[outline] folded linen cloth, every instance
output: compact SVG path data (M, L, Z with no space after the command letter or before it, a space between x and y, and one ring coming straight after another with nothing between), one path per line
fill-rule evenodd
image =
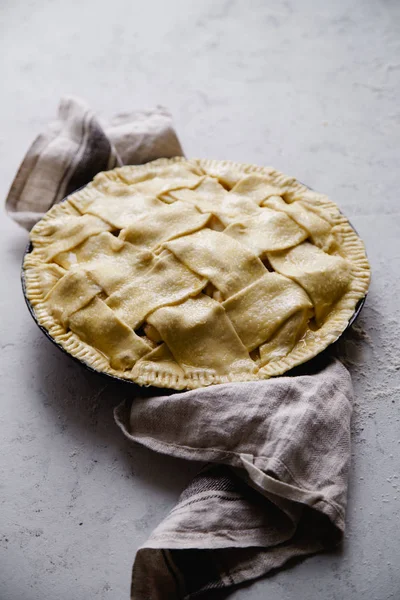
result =
M59 202L68 195L91 181L98 172L127 164L141 164L162 157L168 158L182 155L182 149L172 125L172 120L168 111L161 106L151 110L135 111L117 115L109 122L101 122L90 108L81 100L71 97L64 97L60 102L57 119L49 125L45 131L37 137L27 152L12 184L6 202L7 212L14 220L27 229L31 228L52 205Z
M349 374L342 364L326 354L290 376L265 381L220 385L188 392L165 395L162 391L152 397L138 397L114 410L116 422L129 438L160 452L183 458L209 462L182 494L176 506L137 553L133 568L132 595L133 600L184 599L226 588L263 575L281 566L290 559L314 553L337 544L343 536L350 448L350 427L352 388ZM162 108L119 115L109 123L102 123L81 100L66 97L61 101L58 117L34 142L28 151L12 185L6 203L10 216L28 230L56 202L91 180L97 172L124 164L139 164L157 158L181 155L182 151L168 112Z
M287 560L330 548L339 542L343 536L350 451L350 421L352 406L352 388L349 373L339 361L326 356L307 366L308 373L262 381L220 385L182 393L136 398L115 408L115 420L127 437L156 451L191 460L210 461L216 465L205 467L182 494L177 505L157 528L143 547L137 553L133 569L131 596L134 600L150 600L193 598L199 594L232 586L263 575L283 565Z

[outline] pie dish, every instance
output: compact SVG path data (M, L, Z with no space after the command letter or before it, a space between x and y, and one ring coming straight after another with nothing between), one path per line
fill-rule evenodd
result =
M70 354L98 371L138 383L176 389L188 389L220 383L262 379L281 374L317 355L340 336L369 287L370 270L362 242L333 201L272 168L213 160L176 158L158 160L139 166L126 166L98 174L90 184L68 197L64 202L52 207L31 231L32 251L26 255L24 263L26 294L39 324Z

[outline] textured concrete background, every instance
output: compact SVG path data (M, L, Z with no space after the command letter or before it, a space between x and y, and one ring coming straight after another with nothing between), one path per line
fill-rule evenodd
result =
M398 319L400 284L399 140L400 136L400 2L394 0L203 1L154 1L2 0L0 6L1 105L0 118L0 192L3 199L27 146L54 115L61 94L79 94L104 116L128 109L163 104L170 108L187 155L270 164L329 194L348 215L366 243L373 270L371 292L355 332L340 345L353 376L356 394L352 472L345 544L338 553L311 558L297 566L232 594L232 598L280 600L383 600L400 597L399 475L400 429L398 397L400 388L400 327ZM18 272L27 234L2 215L0 219L1 303L0 600L122 600L129 597L130 569L135 551L173 504L197 467L130 446L113 424L112 408L130 390L87 372L54 347L35 326L23 302Z

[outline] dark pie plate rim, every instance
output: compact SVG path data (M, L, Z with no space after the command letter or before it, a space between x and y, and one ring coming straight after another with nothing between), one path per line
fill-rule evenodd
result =
M139 385L131 380L113 375L104 371L99 371L84 361L72 355L58 342L57 342L45 327L39 323L34 309L30 301L27 296L24 263L26 255L32 251L33 247L32 242L29 242L26 247L23 256L21 268L21 281L24 298L31 315L36 324L46 337L64 353L76 362L82 365L91 372L119 381L137 386ZM357 302L354 312L349 321L346 327L336 340L330 344L328 347L336 343L352 326L358 317L364 306L368 294L367 294ZM349 220L350 225L357 235L359 235L357 231ZM62 203L70 197L68 196L61 201ZM313 360L314 357L306 361Z

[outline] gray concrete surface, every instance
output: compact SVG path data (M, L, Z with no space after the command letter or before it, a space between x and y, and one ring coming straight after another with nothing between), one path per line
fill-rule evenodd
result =
M0 7L0 196L4 198L25 149L55 112L59 97L66 92L82 96L103 115L162 103L170 108L187 155L270 164L329 194L348 215L366 243L373 270L371 291L355 332L340 345L353 376L356 398L353 426L353 458L345 544L339 552L309 559L290 569L232 594L232 598L283 600L384 600L400 598L400 493L399 454L400 330L398 312L400 289L399 137L400 133L400 3L395 0L199 1L75 0L2 0ZM23 302L19 279L20 261L28 236L2 214L0 220L1 325L0 478L0 600L122 600L129 597L130 570L135 551L170 508L197 467L130 446L113 424L112 408L129 390L85 371L54 347L35 326Z

